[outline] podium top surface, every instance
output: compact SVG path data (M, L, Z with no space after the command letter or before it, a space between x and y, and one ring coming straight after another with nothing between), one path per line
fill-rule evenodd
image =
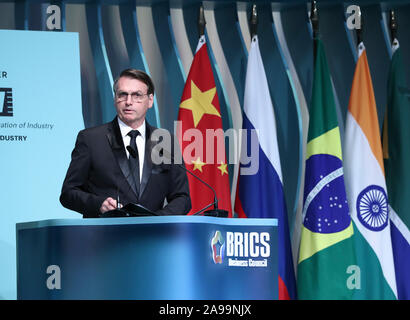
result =
M33 229L38 228L62 226L82 226L105 225L119 225L142 224L158 224L191 223L214 224L222 225L251 226L278 226L278 220L274 218L223 218L203 216L151 216L147 217L142 217L110 218L98 218L76 219L55 219L17 223L16 226L16 230Z

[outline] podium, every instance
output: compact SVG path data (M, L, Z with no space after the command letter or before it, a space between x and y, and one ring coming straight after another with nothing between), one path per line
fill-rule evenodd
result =
M233 219L198 216L156 216L150 217L49 220L16 224L17 249L17 299L131 299L154 300L221 300L278 299L277 244L277 219Z

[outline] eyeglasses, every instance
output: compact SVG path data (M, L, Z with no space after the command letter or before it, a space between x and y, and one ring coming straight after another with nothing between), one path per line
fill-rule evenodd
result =
M126 101L128 100L128 96L131 95L131 98L133 102L142 102L144 98L144 97L149 95L148 93L144 94L142 94L138 92L130 93L124 92L120 92L116 94L117 98L117 100L121 102Z

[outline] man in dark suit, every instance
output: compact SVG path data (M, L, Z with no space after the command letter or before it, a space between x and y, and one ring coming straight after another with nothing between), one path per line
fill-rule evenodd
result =
M115 103L117 115L112 122L99 126L80 131L72 155L72 159L63 184L60 201L64 207L82 213L84 217L96 217L108 211L129 203L138 203L159 215L186 214L191 208L187 175L183 168L173 163L169 164L157 164L152 161L151 155L158 142L151 139L156 128L149 125L145 119L146 111L153 106L154 86L149 76L140 70L125 69L114 83ZM170 149L179 151L179 145L172 145ZM119 197L121 204L116 203ZM164 199L167 203L164 207Z

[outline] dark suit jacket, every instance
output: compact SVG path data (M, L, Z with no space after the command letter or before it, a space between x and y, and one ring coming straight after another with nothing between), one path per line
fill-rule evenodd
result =
M146 121L146 142L144 163L139 195L136 191L135 186L132 182L132 178L117 118L115 118L112 122L96 127L83 130L79 132L75 147L72 153L72 158L63 184L60 199L61 204L67 208L82 213L84 217L97 217L102 203L108 197L116 199L118 194L123 205L131 202L138 203L160 215L175 214L187 214L191 208L188 179L185 171L180 166L173 164L154 164L151 159L151 151L157 142L152 142L150 138L152 133L157 128L150 126ZM168 204L163 208L165 198ZM179 146L171 146L177 148L180 153Z

